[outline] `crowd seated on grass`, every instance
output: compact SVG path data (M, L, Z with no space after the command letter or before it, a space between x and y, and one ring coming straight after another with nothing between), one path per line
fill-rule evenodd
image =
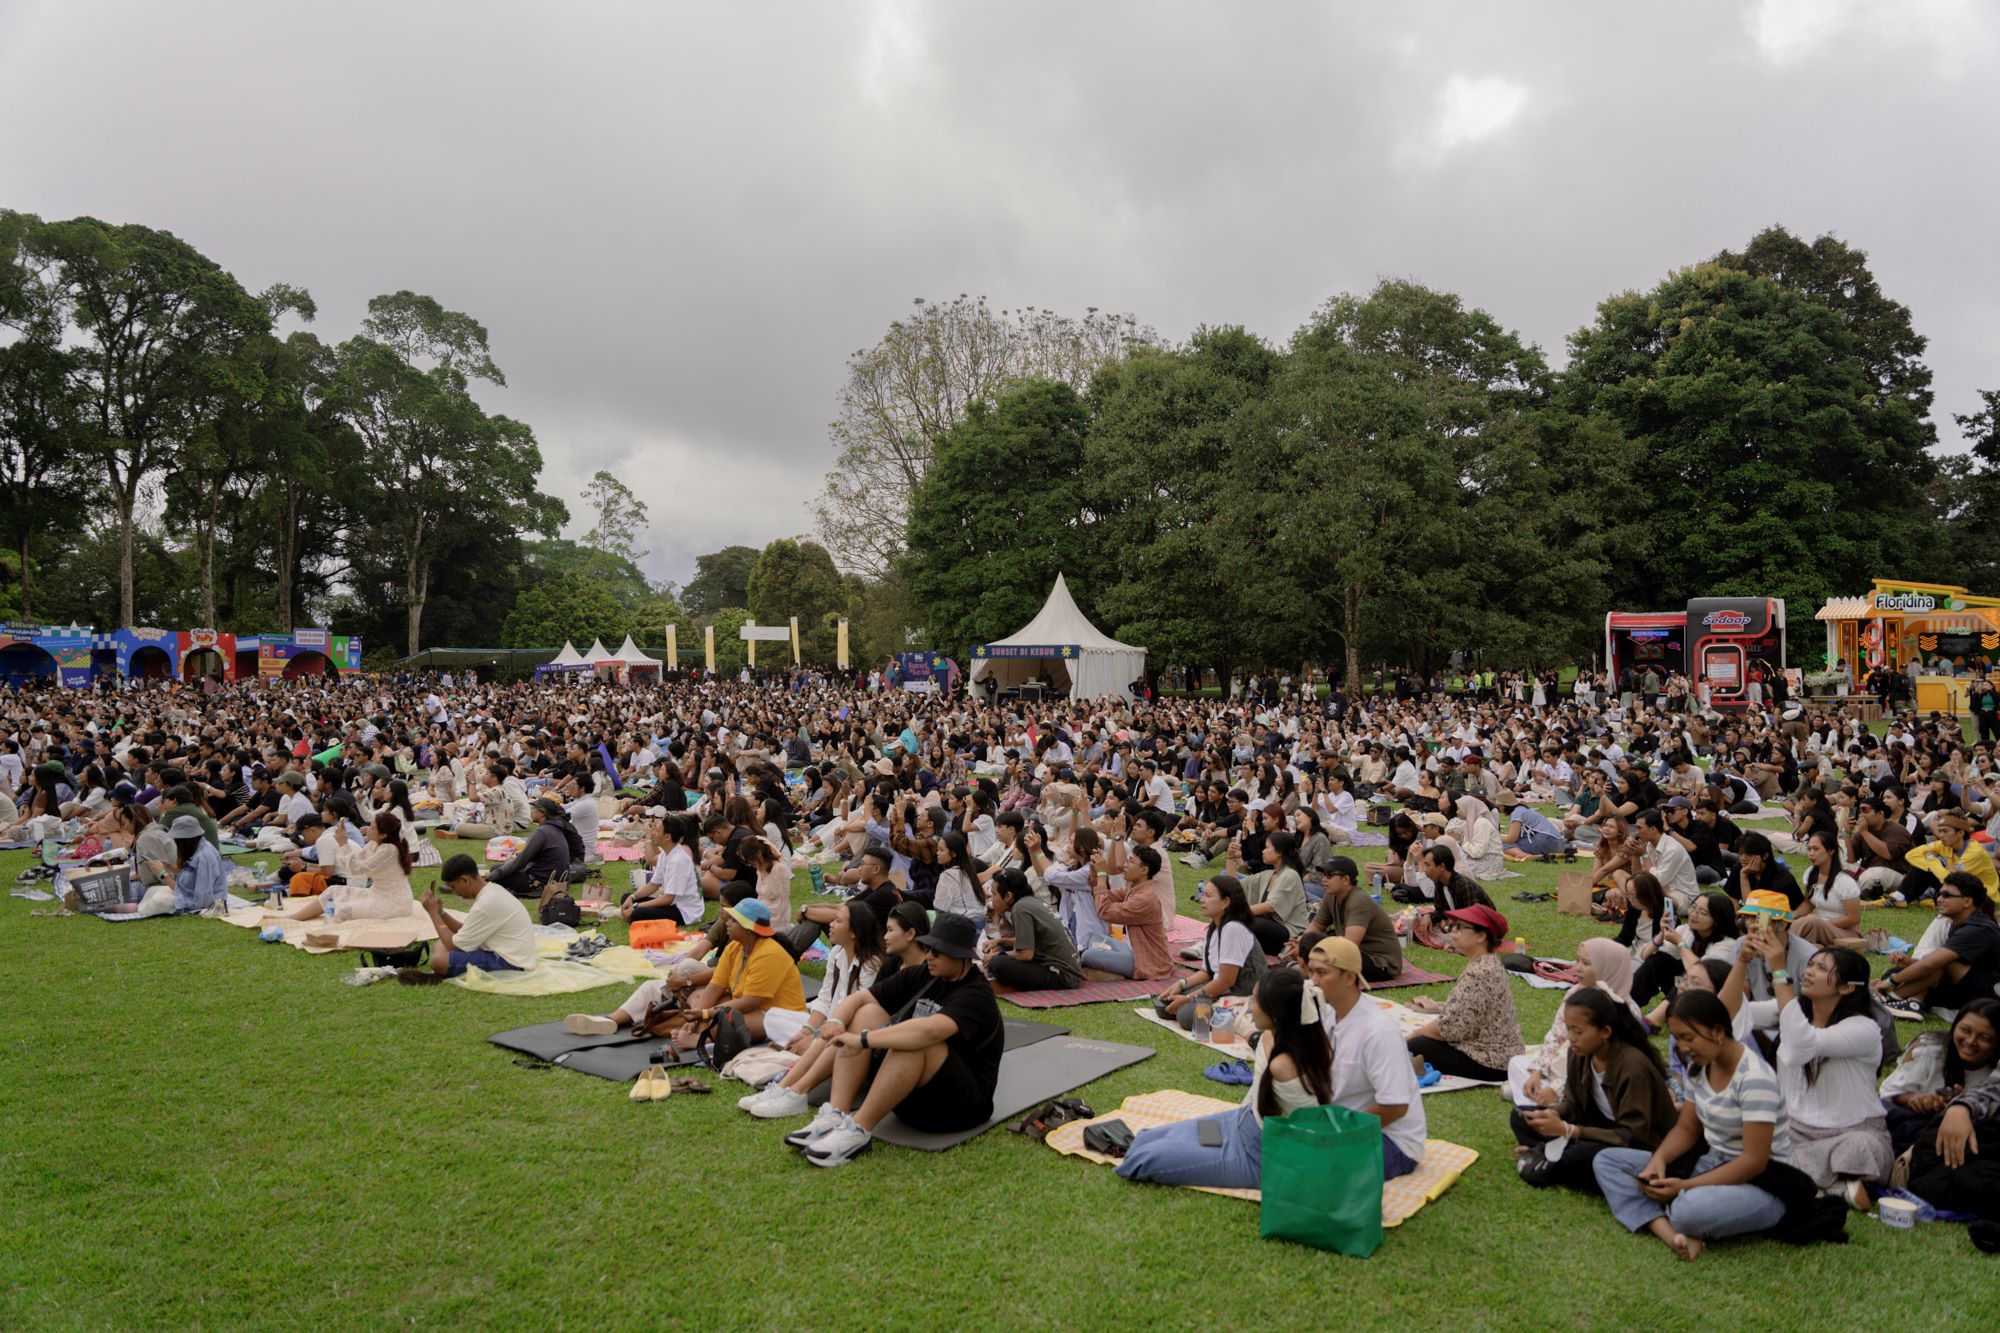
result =
M1602 1193L1616 1222L1694 1258L1708 1242L1761 1232L1805 1240L1896 1187L1960 1214L2000 1223L2000 928L1994 917L2000 778L1991 741L1966 742L1955 719L1902 714L1871 728L1850 708L1791 703L1713 714L1678 680L1627 690L1585 675L1573 689L1506 674L1459 693L1410 676L1375 693L1302 696L1263 681L1222 696L1079 702L904 694L803 672L775 679L500 684L423 678L77 691L32 687L0 696L0 825L19 843L90 837L131 869L130 915L152 886L184 913L225 899L224 837L283 855L277 877L312 899L292 916L372 920L425 912L439 936L425 978L535 969L539 900L631 859L639 879L611 919L671 920L697 934L688 959L611 1013L575 1015L579 1028L628 1027L672 1000L684 1042L726 1008L793 1062L744 1103L760 1119L802 1118L822 1086L826 1106L790 1138L816 1166L854 1162L887 1115L944 1133L988 1116L1003 1043L994 992L1074 990L1104 976L1159 983L1158 1014L1187 1029L1218 999L1246 999L1258 1033L1252 1087L1213 1147L1196 1124L1140 1135L1121 1170L1139 1180L1255 1185L1259 1120L1295 1106L1339 1104L1379 1117L1390 1177L1422 1161L1426 1123L1418 1083L1434 1074L1509 1085L1492 1112L1509 1120L1526 1182ZM1495 898L1522 862L1547 860L1588 874L1602 926L1577 949L1574 980L1532 1057L1514 1003L1520 958ZM1457 972L1432 1021L1407 1039L1362 995L1411 963ZM439 889L413 897L414 870L439 856L427 830L471 850L502 834L525 839L486 870L463 850L443 858ZM1174 862L1196 870L1201 937L1180 966ZM1867 927L1881 906L1906 908L1914 945ZM825 936L821 992L807 1005L798 964ZM1896 1024L1935 1017L1951 1023L1901 1042Z

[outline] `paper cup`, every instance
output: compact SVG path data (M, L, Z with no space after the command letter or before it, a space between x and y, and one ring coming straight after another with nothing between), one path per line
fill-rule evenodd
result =
M1911 1201L1895 1198L1885 1198L1879 1201L1879 1216L1882 1223L1888 1226L1899 1229L1913 1229L1916 1223L1917 1207Z

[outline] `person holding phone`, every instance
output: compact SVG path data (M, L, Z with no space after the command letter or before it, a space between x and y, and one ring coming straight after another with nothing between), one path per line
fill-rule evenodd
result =
M1260 1185L1263 1120L1304 1107L1329 1104L1333 1100L1332 1052L1323 1023L1324 1004L1319 991L1300 972L1288 970L1267 972L1251 996L1251 1016L1262 1038L1257 1042L1252 1088L1236 1111L1141 1131L1116 1170L1125 1179L1172 1185L1255 1189Z
M1735 1037L1730 1012L1715 994L1691 989L1678 995L1669 1007L1669 1030L1690 1067L1687 1092L1675 1125L1651 1152L1641 1148L1609 1148L1597 1154L1591 1168L1615 1218L1631 1232L1648 1231L1685 1260L1695 1260L1710 1240L1770 1230L1784 1218L1785 1207L1778 1197L1755 1183L1773 1163L1785 1163L1791 1148L1785 1102L1777 1075L1755 1050Z

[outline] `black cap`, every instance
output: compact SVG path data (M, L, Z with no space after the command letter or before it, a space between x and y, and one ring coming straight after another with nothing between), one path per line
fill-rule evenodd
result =
M950 913L940 913L934 918L929 932L915 940L919 947L944 956L968 961L974 956L980 933L980 926L967 917Z
M1350 857L1338 855L1331 858L1326 866L1325 875L1341 875L1354 882L1359 882L1359 869L1357 863Z

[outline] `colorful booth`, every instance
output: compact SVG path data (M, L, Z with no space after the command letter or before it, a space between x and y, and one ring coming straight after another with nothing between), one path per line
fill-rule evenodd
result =
M1877 666L1906 673L1913 664L1917 666L1915 704L1918 711L1968 712L1967 685L1979 676L1994 677L2000 657L2000 599L1974 596L1962 587L1876 579L1868 595L1829 599L1816 615L1826 625L1828 662L1848 661L1859 685Z
M1605 661L1614 678L1627 667L1658 666L1662 672L1681 672L1690 678L1697 698L1716 708L1726 710L1747 706L1752 675L1761 670L1768 680L1787 668L1785 604L1781 598L1692 598L1682 613L1608 613L1605 628Z
M209 678L233 681L237 678L237 637L233 634L219 632L211 628L180 631L176 635L181 676L189 680Z
M173 631L154 628L131 628L93 635L93 674L96 679L122 679L172 680L180 677L181 635Z
M92 658L95 636L90 628L73 625L68 627L10 623L0 627L0 683L15 686L37 680L52 680L67 686L84 687L91 683L93 671Z
M236 678L297 679L308 677L337 677L342 671L359 670L363 643L359 636L336 635L325 629L297 629L288 635L237 636L235 643Z

